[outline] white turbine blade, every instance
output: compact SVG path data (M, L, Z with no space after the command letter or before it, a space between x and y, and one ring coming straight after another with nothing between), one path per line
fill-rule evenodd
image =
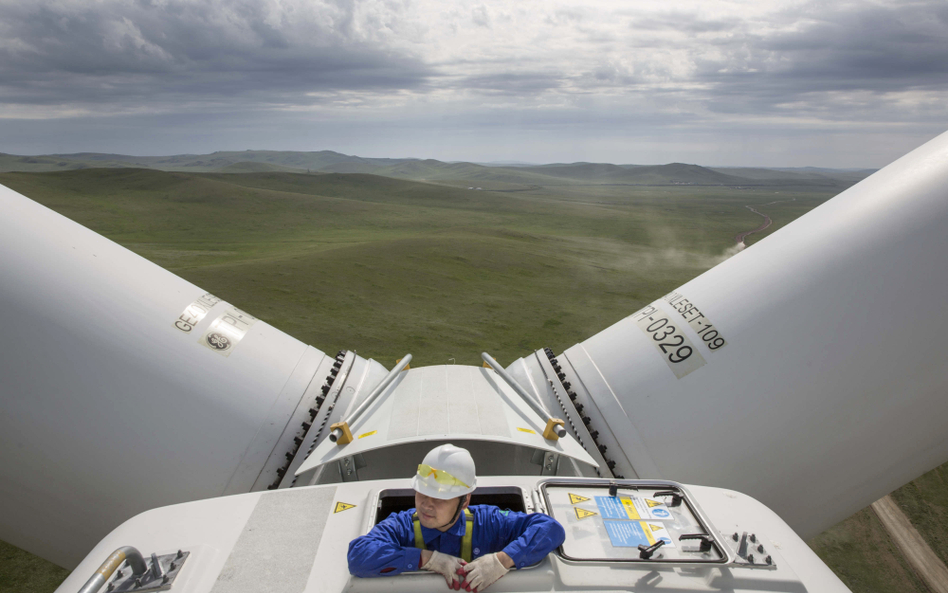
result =
M276 468L265 464L272 457L281 458L293 435L283 435L313 377L326 374L332 359L260 321L234 311L233 306L205 295L204 291L89 230L0 185L0 327L4 347L0 362L0 538L67 567L73 566L108 531L137 512L163 505L266 487Z
M735 489L760 499L808 538L948 459L948 317L943 310L948 292L948 136L942 135L632 316L568 350L557 358L591 421L617 470L628 477L662 478ZM513 366L541 378L544 373L533 357Z

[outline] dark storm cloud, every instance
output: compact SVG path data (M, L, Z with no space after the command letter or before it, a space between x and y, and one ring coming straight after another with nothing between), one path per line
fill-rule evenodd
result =
M901 4L897 7L861 6L829 7L819 12L802 10L779 15L780 20L795 27L765 35L749 30L711 41L712 47L718 50L719 56L697 58L695 80L712 85L715 108L721 111L741 110L753 107L761 111L783 104L818 99L827 107L826 96L833 93L850 94L860 92L878 97L865 96L859 101L866 106L883 101L884 94L932 90L944 92L948 86L948 4L940 1ZM842 112L837 117L852 116Z
M666 146L691 155L697 146L713 147L700 154L718 155L720 145L732 142L749 157L730 162L760 162L760 147L823 145L827 134L847 135L861 151L865 134L899 134L904 147L943 129L948 113L948 2L880 0L832 3L789 0L748 4L710 0L679 0L669 6L644 0L563 2L541 0L452 2L448 0L100 0L0 0L0 152L55 152L90 149L150 154L239 147L328 148L376 156L417 153L438 158L487 160L503 144L513 161L549 158L514 153L521 144L557 160L589 160L580 145L628 151L620 160L655 162L652 152L637 158L637 146ZM883 164L884 155L864 151L865 163ZM760 145L744 147L745 138L762 138Z
M584 95L619 89L652 94L651 83L698 84L692 96L713 111L763 113L797 101L812 102L814 93L865 91L873 93L919 89L944 89L948 75L948 6L943 0L886 5L806 5L758 17L732 13L710 17L682 11L654 12L627 10L612 17L628 21L628 35L619 37L598 12L585 8L553 9L541 19L550 29L536 31L541 55L554 55L565 33L576 37L575 63L567 53L562 60L523 62L512 54L481 54L476 62L453 59L434 65L441 47L420 45L410 54L413 32L399 27L419 18L397 2L384 3L379 14L364 14L370 3L340 2L271 3L266 0L214 2L108 0L90 5L80 2L0 3L0 103L85 108L108 105L123 109L165 109L305 105L334 100L336 93L364 92L388 95L405 89L424 93L432 89L525 98L551 94ZM468 20L489 27L494 10L478 4L468 14Z
M422 87L433 73L419 58L392 50L368 31L356 31L353 26L353 4L341 2L322 7L318 12L306 14L274 13L265 2L195 4L175 1L158 3L113 1L86 6L81 4L0 4L0 102L39 105L93 104L100 102L130 106L137 103L170 104L210 102L219 105L235 101L286 104L313 102L305 93L329 93L340 90L389 91Z

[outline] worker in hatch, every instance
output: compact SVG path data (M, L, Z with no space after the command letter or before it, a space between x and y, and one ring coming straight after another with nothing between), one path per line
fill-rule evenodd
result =
M468 506L476 484L474 462L468 450L446 443L427 453L413 480L416 508L392 514L378 524L368 533L350 542L347 558L350 572L357 577L372 577L394 575L407 571L425 570L442 574L449 588L483 591L514 567L520 568L534 564L563 543L565 536L564 528L554 519L542 513L528 514L503 510L491 505Z

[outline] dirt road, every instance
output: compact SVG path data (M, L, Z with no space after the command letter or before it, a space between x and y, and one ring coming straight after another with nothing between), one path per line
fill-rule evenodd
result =
M735 240L738 244L742 244L747 236L764 230L772 225L772 219L767 215L761 212L749 205L744 206L756 214L764 218L764 222L758 227L754 229L740 233L735 236ZM782 200L774 201L761 205L766 206L787 201L795 201L795 198L788 200Z
M763 230L771 226L772 222L771 218L767 215L760 212L748 205L745 207L764 218L764 222L758 227L752 230L742 232L735 236L735 241L738 243L743 243L745 238L749 235Z
M948 593L948 569L942 561L931 549L891 497L887 495L872 504L871 507L910 565L933 593Z

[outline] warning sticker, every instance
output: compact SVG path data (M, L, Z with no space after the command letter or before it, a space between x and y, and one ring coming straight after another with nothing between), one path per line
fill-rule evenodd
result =
M521 432L535 434L537 433L533 430L528 428L521 427L518 427L517 430Z
M656 542L660 540L665 541L665 545L662 547L669 547L674 548L675 546L671 537L664 525L659 523L659 524L648 522L650 523L643 523L643 530L651 534L652 537Z
M334 514L348 510L356 507L358 505L347 503L341 502L337 502L333 512Z
M371 436L377 434L377 430L372 430L374 431L367 432L359 435L357 438L360 439Z
M570 503L575 505L579 503L591 500L587 497L586 497L571 493L569 494Z
M592 516L596 516L597 514L596 512L578 507L574 507L575 512L577 519L584 519Z
M249 329L258 319L232 306L222 315L213 321L209 328L199 341L206 347L224 356L228 356L245 335Z
M678 379L682 378L705 364L705 360L686 336L683 331L672 323L668 315L653 305L648 306L631 316L633 321L649 339Z
M623 497L621 501L625 511L630 519L636 519L643 518L636 508L636 506L631 498Z
M222 300L210 293L206 293L186 307L174 324L176 328L185 333L190 333L199 322L205 317L212 307Z
M644 499L633 496L614 497L606 496L595 496L596 503L604 519L623 520L632 520L647 519L664 520L673 519L672 515L663 502L650 499Z
M642 521L606 521L605 526L611 542L614 547L637 547L641 545L650 546L661 540L665 542L664 547L675 547L673 542L667 531L663 526Z

